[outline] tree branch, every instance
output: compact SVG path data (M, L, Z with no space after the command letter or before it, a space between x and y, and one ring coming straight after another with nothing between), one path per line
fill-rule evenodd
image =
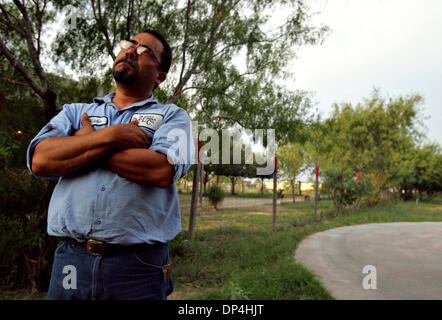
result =
M182 82L183 75L185 67L186 59L186 50L188 38L189 24L190 16L190 12L191 2L192 1L188 0L187 4L186 15L186 22L184 38L182 49L183 53L182 64L182 66L179 79L179 83Z
M186 87L182 89L182 92L184 92L188 90L195 89L202 89L202 90L206 89L205 87L197 86L193 86L189 87Z
M182 93L182 89L188 81L192 75L196 72L204 54L207 54L208 49L213 42L218 31L222 23L225 19L225 14L219 14L215 7L213 11L212 25L210 35L205 44L201 49L196 57L193 61L192 65L182 78L180 80L175 88L173 96L169 100L170 103L174 103L178 100ZM233 3L231 7L226 10L226 12L230 12L239 2L239 0Z
M37 50L38 56L40 56L41 50L41 37L42 25L43 25L42 21L42 17L46 8L47 2L47 0L44 0L43 7L40 11L39 2L39 1L36 2L36 6L37 8L36 12L37 20L38 24L37 25L38 30L37 43Z
M8 21L12 21L8 18L10 17L14 18L16 22L20 22L20 20L5 9L2 4L0 4L0 8L6 17Z
M133 0L131 0L129 1L128 10L128 15L126 23L127 35L127 39L129 39L131 35L131 23L133 12L133 7L134 5Z
M30 85L25 83L20 82L15 80L4 77L0 77L0 79L4 80L14 85L17 85L30 88L31 89L32 89Z
M46 91L48 88L48 81L45 75L39 59L39 54L36 49L34 45L32 37L33 31L32 25L24 5L17 0L14 0L14 2L21 13L23 17L24 21L24 26L26 31L25 35L24 35L28 45L28 48L32 63L34 67L36 73L41 82L43 87L43 91Z
M16 60L16 59L9 50L6 46L2 38L0 36L0 50L5 57L7 58L10 63L27 81L32 89L42 98L44 97L44 91L34 80L31 75L20 62Z
M219 115L211 118L211 120L220 120L224 119L232 121L238 123L242 128L246 128L246 126L237 119L233 117L229 116ZM252 130L256 128L247 128Z
M112 39L112 43L114 43L116 42L117 28L117 19L118 11L116 10L115 9L114 14L112 19L113 23L112 28L113 37ZM120 40L122 39L117 39Z
M103 20L101 14L101 0L97 0L97 8L95 8L95 0L91 0L91 3L95 20L97 22L99 30L100 30L105 37L106 41L106 47L110 56L111 56L114 61L116 57L113 51L113 47L110 41L110 39L108 33L106 29L106 26L103 25Z
M10 28L14 30L24 37L25 37L25 33L22 29L15 25L8 19L6 15L5 15L8 20L4 20L1 16L0 19L0 23L1 23Z

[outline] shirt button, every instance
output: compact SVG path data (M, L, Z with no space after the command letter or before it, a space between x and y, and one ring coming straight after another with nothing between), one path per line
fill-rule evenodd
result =
M101 220L99 218L95 220L95 224L100 225L101 224Z
M101 191L105 191L106 190L104 184L101 188Z

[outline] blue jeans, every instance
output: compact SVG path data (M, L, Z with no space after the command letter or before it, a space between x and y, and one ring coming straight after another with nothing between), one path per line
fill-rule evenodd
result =
M165 281L161 267L169 262L169 247L167 243L162 243L144 246L130 251L126 251L107 256L97 256L89 254L86 249L77 246L62 238L56 248L47 300L109 300L113 299L124 300L166 300L167 296L173 291L173 283L170 277L168 285Z

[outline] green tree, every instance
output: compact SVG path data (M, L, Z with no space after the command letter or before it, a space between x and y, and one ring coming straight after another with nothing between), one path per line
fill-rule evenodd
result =
M284 69L290 59L294 57L296 47L321 41L327 31L326 27L311 26L309 7L302 1L268 1L228 0L191 1L91 0L55 0L54 4L60 9L68 5L78 8L76 33L62 29L54 43L54 59L68 63L77 71L104 71L108 57L114 59L117 41L129 37L148 28L153 28L166 35L174 51L174 59L168 80L158 88L156 94L160 99L174 103L188 110L195 120L211 124L221 119L230 124L236 123L249 128L276 128L281 136L292 135L305 109L311 106L307 94L300 91L292 92L277 85L274 81L288 76ZM276 27L270 29L265 26L276 21L272 15L275 7L284 8L287 15Z
M33 177L26 168L26 151L29 141L35 132L45 120L43 111L39 106L40 101L23 86L17 85L14 81L21 82L18 73L8 79L0 78L0 90L4 95L0 116L0 248L0 288L11 288L22 285L29 285L36 289L41 287L42 282L48 282L44 278L48 273L48 267L51 262L51 257L46 254L48 237L46 233L45 206L46 183ZM10 65L3 64L3 71L10 71Z
M323 186L324 191L328 193L334 204L336 209L341 213L346 209L357 210L359 207L360 201L362 196L369 195L371 191L371 183L366 177L360 177L357 181L355 172L349 171L344 171L337 169L329 169L322 173L323 181L324 179Z
M360 103L356 107L352 107L350 103L335 104L332 116L315 126L316 130L309 145L310 160L319 164L322 170L332 169L349 170L359 172L364 176L368 176L375 189L375 198L378 198L382 191L392 187L396 187L404 176L411 174L406 160L413 146L419 141L422 136L417 127L419 106L423 101L423 97L416 95L402 96L386 99L380 96L379 91L375 90L369 98Z
M295 190L296 176L301 173L301 169L305 163L305 150L304 146L299 143L290 143L279 147L277 155L278 159L278 167L282 170L283 174L287 176L291 184L293 202L295 202Z
M207 1L89 0L44 0L34 1L12 0L0 0L0 41L1 63L7 62L16 75L11 76L9 72L1 74L6 81L25 88L40 99L46 122L54 116L63 102L72 102L70 94L78 94L76 101L90 100L89 90L110 84L109 59L115 58L116 41L127 38L147 28L154 28L166 35L176 54L168 81L156 89L155 95L162 101L173 102L188 110L192 118L213 127L220 119L227 125L237 124L250 128L276 128L276 139L296 139L296 129L302 126L310 105L309 94L299 91L291 91L277 85L277 80L283 80L289 76L284 70L290 58L294 57L295 49L301 45L318 43L324 38L327 28L311 26L309 7L302 1L291 1L211 0ZM41 61L44 55L50 56L52 63L62 67L64 63L72 68L76 74L84 75L82 90L89 92L83 95L75 88L71 91L62 89L70 86L69 82L58 88L60 78L50 76ZM69 5L73 5L75 16L75 31L63 24L51 46L43 41L51 23L62 17L61 12ZM287 15L278 26L270 30L265 25L273 21L272 11L275 6L283 6ZM95 83L90 74L97 75L100 80ZM45 198L49 199L51 188L50 183ZM13 151L4 149L6 156ZM67 78L61 71L57 76Z
M413 147L408 153L404 155L405 160L404 164L408 169L406 174L402 175L398 183L400 196L406 200L412 198L412 190L417 190L419 194L419 198L423 200L423 193L425 192L430 196L432 196L434 192L438 192L442 190L442 160L441 149L439 145L434 143Z
M213 185L211 185L208 191L207 195L211 203L211 205L213 205L216 210L218 210L217 206L219 202L221 202L224 198L224 193L222 189L222 188L215 184Z
M49 7L49 0L35 1L22 1L18 0L8 1L2 0L0 3L0 9L2 14L0 18L0 52L2 55L2 65L6 61L12 66L7 73L2 74L3 79L13 84L25 87L38 97L42 103L43 108L45 115L47 121L57 114L57 110L56 99L56 95L51 85L47 72L45 71L41 60L45 50L43 39L45 28L48 24L54 20L55 15L55 11ZM17 80L17 76L10 76L16 72L19 76Z

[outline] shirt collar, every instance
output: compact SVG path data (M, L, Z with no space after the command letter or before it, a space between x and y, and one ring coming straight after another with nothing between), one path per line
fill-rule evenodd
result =
M144 106L150 104L156 104L159 102L158 101L152 94L151 97L147 99L142 100L132 104L124 109L132 108L133 107ZM115 92L110 92L110 93L102 97L95 97L93 100L94 103L99 103L99 104L104 102L107 103L113 103L112 100L115 95Z

